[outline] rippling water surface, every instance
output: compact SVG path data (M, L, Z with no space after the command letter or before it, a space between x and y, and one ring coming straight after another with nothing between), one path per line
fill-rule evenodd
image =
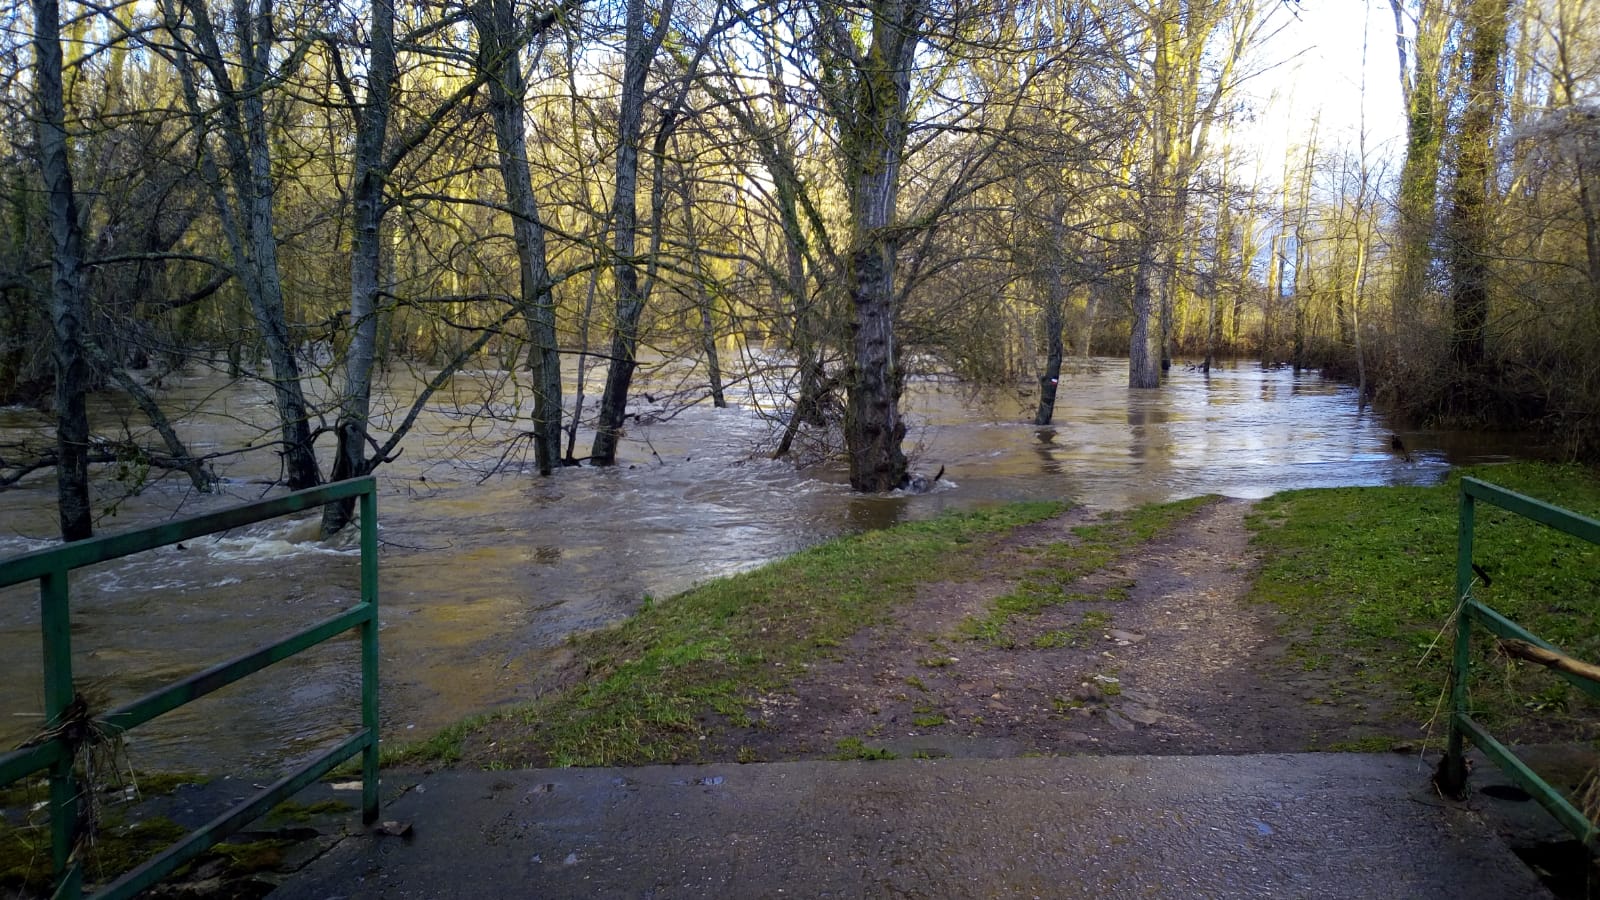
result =
M1102 509L1209 493L1255 498L1288 488L1432 482L1455 463L1503 460L1521 449L1515 439L1408 431L1409 461L1389 450L1392 432L1381 417L1357 408L1354 390L1308 375L1241 364L1204 374L1178 369L1160 391L1128 391L1125 361L1100 359L1064 375L1053 427L1035 428L1027 398L974 394L959 384L933 380L914 382L907 397L908 445L922 470L947 472L933 493L916 496L861 497L851 493L839 468L800 470L757 452L770 433L771 396L749 387L729 394L735 408L690 407L660 423L630 427L617 468L571 468L544 480L521 457L517 425L477 418L485 375L463 377L431 406L396 462L379 470L385 739L416 737L470 713L530 697L568 635L618 621L648 596L664 597L708 578L745 570L836 534L988 503L1020 499L1067 499ZM75 673L99 709L297 629L350 603L358 591L357 555L348 537L329 546L315 542L313 520L268 523L74 573ZM356 643L346 639L289 662L128 735L135 765L216 770L269 767L272 760L318 746L356 720ZM37 599L31 588L0 590L0 742L15 743L41 727ZM168 403L198 409L184 435L198 451L239 446L271 417L270 400L255 388L197 374L169 385ZM221 496L194 497L179 478L164 479L117 507L102 533L255 499L276 463L260 454L218 462L229 482ZM43 472L0 496L0 558L50 545L54 526L50 476ZM48 432L48 423L35 413L0 409L0 442ZM131 412L103 404L94 415L105 430ZM396 377L395 393L412 396L414 381ZM639 391L670 387L663 372Z

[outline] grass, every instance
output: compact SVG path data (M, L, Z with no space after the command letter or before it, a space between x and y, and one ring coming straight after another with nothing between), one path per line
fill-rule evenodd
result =
M98 829L86 855L85 874L92 881L108 879L128 870L150 858L187 834L186 829L167 818L154 817L131 824L108 823ZM42 818L38 824L15 825L0 822L0 890L26 896L48 896L53 882L49 826Z
M1129 585L1125 582L1114 585L1102 596L1066 590L1077 579L1108 566L1129 549L1149 541L1216 499L1211 497L1200 497L1168 503L1148 505L1128 512L1110 514L1097 523L1073 528L1076 540L1053 543L1037 555L1043 563L1024 572L1016 589L998 598L986 614L966 618L959 627L960 636L1006 649L1017 645L1007 626L1014 617L1033 614L1060 603L1098 600L1119 601L1127 598ZM1044 636L1045 646L1076 646L1080 638L1074 629L1051 638Z
M882 761L898 759L898 754L885 748L873 747L865 744L861 739L851 737L841 739L836 742L835 752L831 755L829 759L844 761L860 760L867 761Z
M1310 670L1345 665L1357 684L1390 691L1410 702L1409 717L1424 723L1432 717L1447 680L1450 638L1442 633L1453 614L1459 473L1440 486L1291 491L1262 501L1249 521L1266 561L1253 589L1254 598L1282 609L1295 632L1290 661ZM1571 655L1593 662L1600 658L1600 549L1480 502L1478 509L1474 559L1493 581L1475 588L1476 597ZM1475 714L1492 728L1531 738L1581 729L1582 706L1563 683L1533 666L1513 665L1493 654L1487 636L1478 628L1471 688ZM1590 468L1523 463L1469 470L1464 473L1590 516L1600 515L1600 480Z
M703 742L717 725L757 725L750 710L759 694L784 687L787 673L823 655L862 628L884 621L893 608L911 598L920 582L971 577L984 557L983 547L1023 525L1049 518L1064 509L1056 503L1022 503L963 513L837 539L756 570L703 585L671 599L654 602L618 627L576 639L580 656L589 661L590 677L574 689L524 708L464 722L423 743L390 751L385 762L454 762L471 741L474 758L516 765L620 765L701 759Z
M1030 644L1036 649L1048 649L1086 646L1110 626L1111 616L1102 610L1090 610L1085 612L1078 622L1067 628L1043 632L1034 636Z

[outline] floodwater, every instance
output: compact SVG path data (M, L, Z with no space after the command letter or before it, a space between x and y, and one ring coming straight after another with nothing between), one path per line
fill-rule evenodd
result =
M931 493L865 498L849 492L843 470L768 460L760 449L774 430L772 395L755 376L730 390L731 408L652 409L644 394L672 392L685 373L664 365L641 380L639 410L665 420L630 427L617 468L569 468L548 479L535 474L513 415L527 406L510 387L485 400L483 387L504 375L464 374L431 403L397 461L379 470L384 739L419 738L463 716L535 696L568 636L620 621L649 597L663 598L707 579L748 569L838 534L1000 501L1061 498L1099 508L1117 508L1208 493L1256 499L1289 488L1434 482L1453 464L1498 461L1528 450L1516 439L1406 431L1409 460L1390 450L1391 430L1380 416L1358 409L1354 390L1307 374L1240 363L1205 374L1177 367L1161 390L1129 392L1124 360L1092 360L1063 375L1053 427L1034 427L1028 397L981 395L946 379L912 383L905 406L917 469L946 474ZM75 675L95 709L103 709L303 627L350 604L359 592L353 534L330 546L314 542L315 521L271 522L81 571L72 576ZM147 769L264 770L323 745L357 721L357 643L336 641L126 735L130 764ZM13 745L41 728L38 611L33 588L0 590L0 744ZM196 496L180 476L157 480L136 497L114 504L115 485L102 485L103 534L260 497L277 464L261 452L217 461L227 482L221 495ZM258 439L273 410L258 387L196 374L167 380L168 406L196 410L183 427L192 449L210 452ZM0 495L0 558L51 545L54 526L52 476L39 473ZM38 413L0 409L0 444L50 433ZM138 419L137 412L103 402L92 413L101 432ZM415 396L416 378L397 374L390 389L401 397Z

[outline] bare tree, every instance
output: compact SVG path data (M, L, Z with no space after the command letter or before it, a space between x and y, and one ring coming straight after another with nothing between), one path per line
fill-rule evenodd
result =
M77 201L68 156L58 0L33 0L37 125L40 170L44 179L52 250L50 308L54 334L57 496L62 540L73 541L91 537L93 531L88 482L89 434L86 400L89 371L85 332L88 322L88 307L83 275L84 248Z

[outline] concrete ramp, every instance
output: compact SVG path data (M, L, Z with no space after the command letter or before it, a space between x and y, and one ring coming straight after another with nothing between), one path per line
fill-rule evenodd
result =
M347 839L270 895L275 898L643 898L846 897L1427 898L1517 898L1549 896L1540 884L1470 810L1435 797L1424 762L1394 755L1305 754L1248 756L910 760L439 773L427 777L386 807L383 818L411 823L410 837L363 835Z

